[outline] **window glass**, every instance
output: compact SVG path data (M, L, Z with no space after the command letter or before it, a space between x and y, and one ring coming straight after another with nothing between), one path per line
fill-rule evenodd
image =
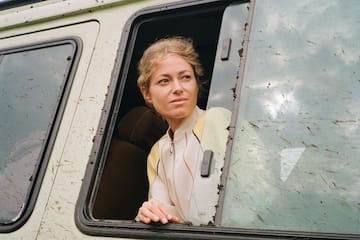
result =
M239 3L228 6L225 10L223 15L217 50L210 87L207 104L206 112L202 126L202 134L198 136L200 138L201 150L199 154L198 169L195 175L192 197L194 200L191 207L197 215L194 219L200 219L206 223L213 223L217 214L217 207L219 199L219 188L225 156L231 116L231 111L233 107L234 91L237 79L237 73L240 62L240 57L237 50L242 48L242 43L244 35L244 27L248 13L248 3ZM195 224L196 220L191 222Z
M241 87L240 102L234 144L221 224L222 226L243 228L356 234L360 234L360 166L359 161L360 147L360 72L360 30L358 26L360 6L357 1L324 0L320 1L257 0L254 13L243 83Z
M17 221L23 212L31 195L31 191L42 163L42 158L48 143L50 133L67 78L75 51L74 44L63 44L52 46L44 46L40 48L24 49L13 51L0 52L0 155L0 223L5 224Z
M240 63L239 51L242 47L245 31L245 25L248 14L249 3L234 3L225 9L222 20L221 27L215 61L213 69L211 84L208 97L207 108L218 107L222 107L231 110L233 109L234 91L236 86L238 70Z

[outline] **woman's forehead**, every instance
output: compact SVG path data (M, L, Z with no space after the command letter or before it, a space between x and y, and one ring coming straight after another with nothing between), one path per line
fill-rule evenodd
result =
M167 74L178 74L180 73L189 72L193 73L193 67L182 57L178 55L168 55L168 56L157 62L153 67L152 75Z

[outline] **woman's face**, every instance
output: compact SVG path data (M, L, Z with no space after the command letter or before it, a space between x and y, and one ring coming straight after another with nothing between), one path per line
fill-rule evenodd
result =
M192 66L181 57L175 54L169 54L162 60L155 65L150 80L148 91L141 89L145 99L148 103L152 104L156 111L164 117L173 131L181 124L183 120L191 114L197 103L198 87L194 72Z

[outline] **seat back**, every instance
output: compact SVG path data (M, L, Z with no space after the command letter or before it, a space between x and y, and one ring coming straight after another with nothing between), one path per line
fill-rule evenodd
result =
M147 198L148 191L147 168L147 156L152 146L165 132L167 128L167 124L150 108L143 106L139 106L129 111L118 123L115 130L115 136L110 145L105 165L103 171L93 210L93 216L98 219L116 219L127 220L134 219L137 214L138 209Z

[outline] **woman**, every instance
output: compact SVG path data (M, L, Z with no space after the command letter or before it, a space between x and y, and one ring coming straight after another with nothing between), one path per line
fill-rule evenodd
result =
M139 63L139 72L138 85L145 100L151 106L167 121L169 128L167 132L153 147L148 158L149 200L143 203L138 212L137 220L147 223L158 222L165 224L169 222L179 223L184 222L208 223L212 219L214 212L206 209L200 209L204 203L200 202L205 200L200 196L216 195L216 187L219 180L219 170L215 177L206 179L201 179L199 171L205 148L203 148L201 141L205 118L207 114L197 106L197 99L201 85L199 78L203 75L203 70L191 41L181 37L174 37L159 40L146 49ZM219 135L226 135L226 127L223 123ZM213 206L209 208L215 208L217 197L215 200L209 201ZM209 194L203 194L202 187L208 189ZM226 139L220 144L224 149ZM217 147L219 143L209 143ZM212 187L203 186L201 182ZM221 166L217 166L218 170Z

